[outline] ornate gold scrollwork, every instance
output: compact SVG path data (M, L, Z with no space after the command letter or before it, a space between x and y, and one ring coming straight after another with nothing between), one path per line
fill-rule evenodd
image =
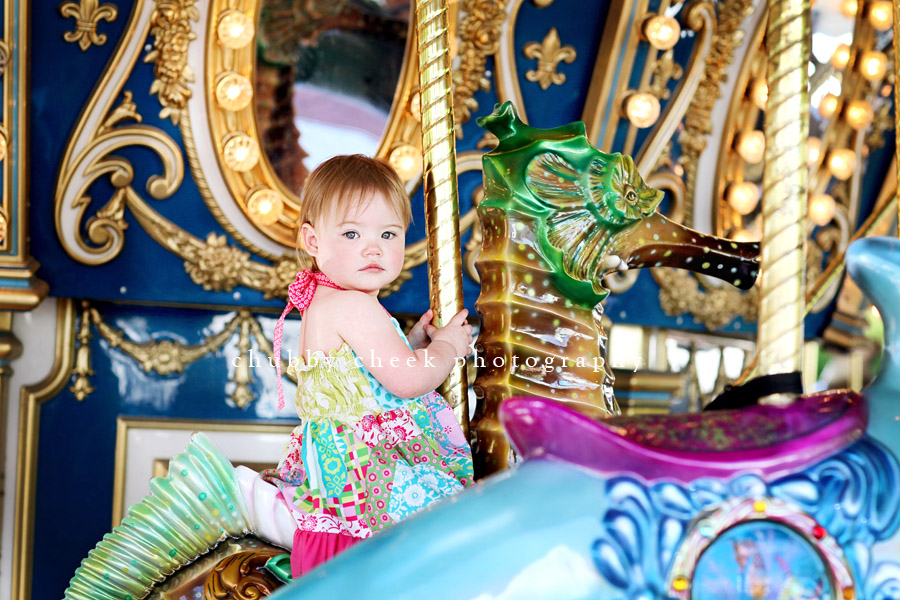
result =
M135 111L131 93L126 91L122 104L101 124L94 136L63 171L57 188L56 209L57 234L70 256L86 264L103 264L118 255L124 244L124 206L129 198L139 198L132 186L134 174L132 165L125 159L111 155L118 149L133 146L145 146L160 156L164 174L151 177L147 183L147 190L153 198L162 199L170 196L181 184L185 172L180 150L174 141L159 129L140 125L130 125L113 129L112 125L128 119L140 121L140 117ZM112 198L87 223L88 242L81 236L81 224L91 200L86 192L99 179L107 176L115 189Z
M683 68L673 60L674 52L670 49L663 53L661 58L658 59L654 71L654 76L648 91L661 100L668 99L671 94L667 86L670 80L675 79L680 79L683 75Z
M124 211L127 206L153 239L183 259L191 279L209 290L229 290L238 285L261 291L266 298L282 297L301 263L277 250L277 246L264 247L251 241L226 214L221 193L215 197L203 169L218 168L229 192L246 215L251 199L268 190L283 201L283 213L274 223L255 226L282 246L293 247L297 200L275 176L264 155L251 168L242 161L240 171L224 167L225 145L239 133L258 143L254 116L250 107L229 111L218 104L213 91L224 70L252 80L254 66L252 45L237 47L220 44L216 34L216 18L239 11L256 16L259 0L236 2L217 0L199 9L194 0L159 0L137 4L121 44L74 132L61 166L55 204L57 234L68 254L83 264L95 265L107 262L120 253L124 242ZM149 31L154 37L153 48L144 59L154 65L155 79L151 87L162 107L160 116L178 124L184 140L184 148L197 188L210 210L227 233L251 252L226 245L224 236L212 235L206 241L189 235L151 209L134 185L132 164L111 154L117 149L141 144L159 156L163 172L147 180L146 189L153 199L170 197L184 180L184 159L178 144L160 129L144 126L131 92L126 90L116 108L111 107L131 70L120 65L135 64L144 44L139 31ZM497 0L470 0L463 8L467 10L460 45L461 65L455 80L465 82L484 77L484 58L496 49L496 41L505 13ZM411 101L416 73L414 62L408 61L401 79L400 92L378 156L386 156L401 143L419 147L417 112ZM198 66L192 63L187 49L203 29L206 45L204 88L207 108L197 114L208 114L212 139L195 139L190 117L195 102L201 102L190 89ZM382 295L389 294L412 276L410 270L426 261L424 240L409 245L400 280ZM88 216L91 199L87 191L98 180L107 176L116 191L94 215ZM203 162L200 147L210 145L218 160L214 167ZM455 100L462 103L475 90L457 86ZM252 260L253 253L273 262L265 264ZM467 226L474 220L462 218Z
M66 42L77 42L82 51L86 51L92 44L100 46L106 43L107 35L96 31L101 19L111 23L118 17L118 10L115 5L107 3L100 5L97 0L80 0L80 3L72 2L64 2L59 9L63 17L76 19L76 30L62 34Z
M468 121L479 106L473 95L478 90L489 91L491 82L484 76L487 57L498 51L502 27L506 19L506 0L464 0L460 9L466 15L459 24L459 44L458 55L460 59L459 69L453 75L454 89L454 117L457 137L462 137L461 126Z
M723 326L735 318L741 317L746 321L756 320L758 301L758 286L745 293L736 293L728 286L712 286L706 289L695 276L685 271L670 269L651 269L653 276L661 288L659 296L660 306L667 315L674 316L685 314L691 314L697 322L702 324L709 329L715 329Z
M155 79L150 88L150 94L157 94L161 105L160 118L170 118L173 124L178 125L183 111L191 95L188 85L196 80L187 60L188 44L197 37L191 27L191 21L199 21L200 15L194 0L157 0L156 8L152 11L150 35L154 36L153 50L145 57L144 62L153 63Z
M711 116L716 100L721 95L720 88L727 78L727 69L734 59L734 52L744 39L745 32L739 28L745 18L752 14L754 9L752 0L733 0L719 5L718 19L711 50L706 59L704 76L688 108L684 122L684 128L678 138L682 153L679 162L685 168L685 225L692 225L693 201L696 185L696 177L699 158L706 146L706 138L711 132Z
M255 399L249 385L253 382L250 369L249 352L254 340L262 353L269 357L273 355L273 348L258 322L248 310L242 310L226 323L221 331L205 338L198 344L186 345L171 339L151 340L140 342L129 339L124 332L109 325L97 310L85 301L82 306L82 314L77 336L77 347L75 360L71 373L73 380L69 389L80 402L95 391L89 380L94 373L90 364L90 354L91 326L95 327L100 336L109 343L110 347L117 349L139 364L144 372L153 372L163 376L182 372L191 364L206 355L214 353L236 334L238 335L237 347L239 359L229 382L235 386L229 397L239 407L243 408ZM296 383L296 377L287 373L288 378ZM283 368L288 363L282 359Z
M537 69L530 70L525 73L525 78L530 81L538 83L543 90L548 89L552 84L561 85L565 82L566 78L565 74L556 72L560 62L571 64L578 56L574 48L568 45L562 46L556 28L552 27L541 43L531 42L524 46L523 52L526 57L537 60Z

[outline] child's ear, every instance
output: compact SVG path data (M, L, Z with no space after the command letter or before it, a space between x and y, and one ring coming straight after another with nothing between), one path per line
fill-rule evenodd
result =
M301 227L300 234L300 240L301 246L311 257L316 257L318 253L318 241L315 230L312 225L308 223L304 223Z

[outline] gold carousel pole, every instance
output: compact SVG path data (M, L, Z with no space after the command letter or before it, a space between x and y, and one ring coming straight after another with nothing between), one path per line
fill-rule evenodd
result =
M809 124L808 80L807 67L809 56L809 0L770 0L767 30L768 63L767 68L768 99L765 117L766 152L763 179L763 222L758 339L759 375L767 375L800 371L802 362L804 295L805 235L808 191L806 153ZM792 400L788 395L776 394L762 401L782 405Z
M463 308L462 279L454 127L452 105L451 67L448 38L448 0L416 0L416 29L418 44L421 120L423 141L425 214L428 240L428 265L430 280L430 298L437 326L442 326ZM468 417L467 386L465 366L456 364L441 389L461 424L464 432L468 435Z

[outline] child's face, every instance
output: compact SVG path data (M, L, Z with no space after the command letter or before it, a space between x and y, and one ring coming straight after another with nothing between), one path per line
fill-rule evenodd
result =
M344 214L324 216L315 226L304 224L301 233L306 251L314 257L320 270L342 288L361 291L374 295L383 287L395 280L402 269L405 247L405 226L383 196L378 194L364 196Z

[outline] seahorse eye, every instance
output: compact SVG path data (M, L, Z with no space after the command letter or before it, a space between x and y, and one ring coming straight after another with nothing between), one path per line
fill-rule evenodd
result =
M624 195L626 200L629 204L633 204L637 202L638 196L634 188L630 184L626 184L625 191Z

